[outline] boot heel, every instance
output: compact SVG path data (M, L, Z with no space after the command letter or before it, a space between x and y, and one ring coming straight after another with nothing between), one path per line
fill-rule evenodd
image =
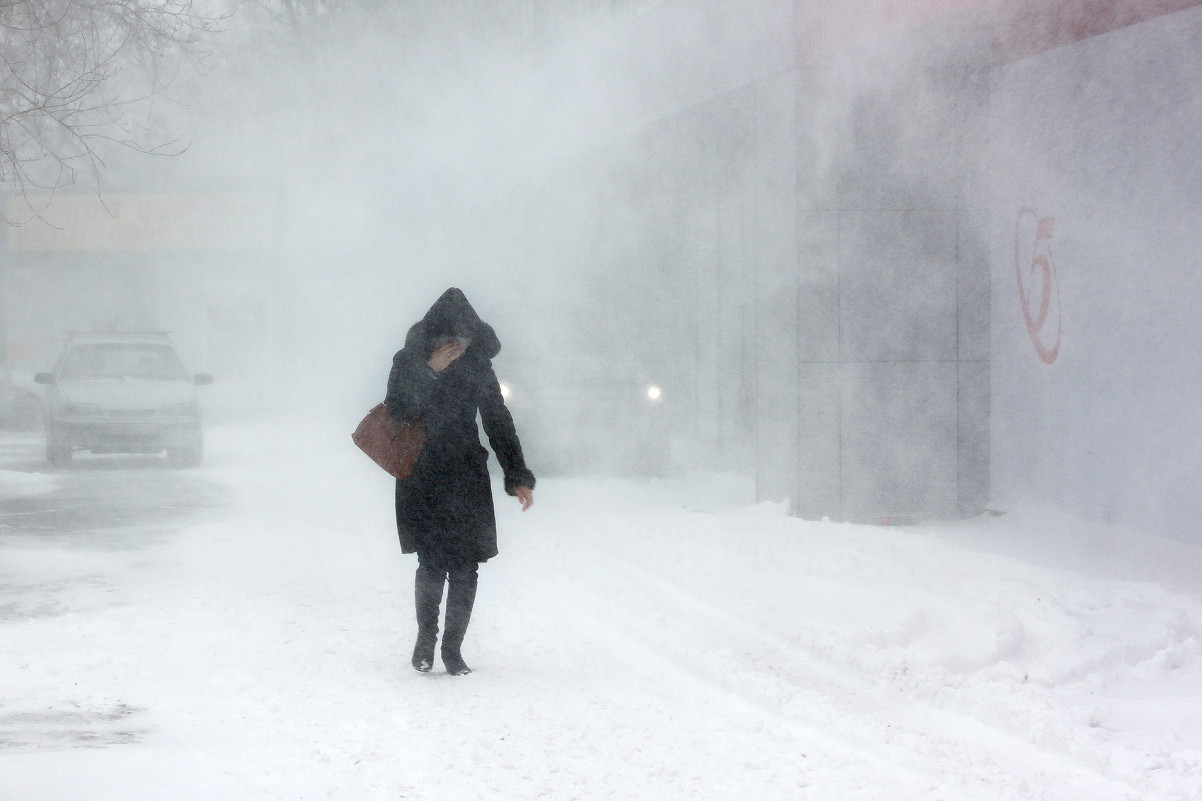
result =
M448 649L444 649L441 654L443 663L449 675L460 676L470 674L472 671L470 667L466 665L458 651L453 652Z

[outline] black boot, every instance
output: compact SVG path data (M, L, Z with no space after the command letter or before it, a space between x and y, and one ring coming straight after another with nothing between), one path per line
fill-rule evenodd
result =
M454 568L450 571L444 634L441 649L442 662L451 675L465 675L471 672L461 656L461 647L471 616L476 594L478 575L476 562Z
M423 672L428 672L433 668L435 647L437 641L439 610L443 592L445 572L419 564L415 580L415 604L418 627L418 634L411 662L414 669Z

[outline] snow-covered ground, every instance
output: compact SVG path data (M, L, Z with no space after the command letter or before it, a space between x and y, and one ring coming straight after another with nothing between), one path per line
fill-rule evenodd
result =
M167 527L161 521L62 536L14 536L0 528L0 801L97 801L267 799L812 799L816 801L1026 799L1081 801L1202 799L1202 549L1090 526L1034 509L953 524L884 528L791 520L778 506L752 503L749 482L732 476L703 476L650 482L544 478L529 513L497 492L502 555L483 566L476 614L463 652L476 672L461 679L411 670L413 557L400 555L391 518L391 481L352 447L347 431L295 425L214 427L205 467L181 475L227 491L229 502ZM0 500L51 492L74 475L33 475L0 471Z

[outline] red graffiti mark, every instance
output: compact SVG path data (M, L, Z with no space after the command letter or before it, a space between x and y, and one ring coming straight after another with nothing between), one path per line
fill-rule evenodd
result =
M1031 208L1025 206L1019 213L1015 230L1015 264L1020 302L1030 337L1037 353L1046 364L1052 364L1058 356L1061 336L1060 291L1050 245L1054 228L1054 218L1039 218ZM1055 321L1054 337L1043 330L1052 315ZM1031 259L1025 277L1023 268L1024 256L1029 253ZM1038 310L1032 315L1032 297L1038 297ZM1031 235L1031 222L1035 223L1033 241L1025 237ZM1037 291L1029 294L1028 287ZM1024 244L1030 249L1025 252Z

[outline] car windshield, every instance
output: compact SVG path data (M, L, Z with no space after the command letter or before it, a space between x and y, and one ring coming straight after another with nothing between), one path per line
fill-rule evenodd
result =
M62 366L61 378L103 377L184 380L187 376L178 356L170 345L133 343L77 344L71 348Z

